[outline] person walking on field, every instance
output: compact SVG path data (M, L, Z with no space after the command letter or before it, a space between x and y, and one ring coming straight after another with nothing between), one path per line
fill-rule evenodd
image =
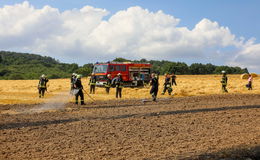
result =
M227 85L228 79L225 71L222 71L222 77L221 81L222 87L222 92L227 93L228 93L228 91L226 87L227 87Z
M150 85L152 86L150 92L150 93L152 96L152 100L155 101L156 101L158 90L158 88L159 84L158 79L155 75L155 73L152 73L151 76Z
M162 94L163 96L167 90L168 92L168 94L171 95L172 89L170 80L170 76L167 74L165 74L165 78L164 87Z
M252 84L253 78L252 74L249 74L248 83L246 86L248 89L248 90L252 90Z
M171 76L172 80L172 84L171 82L172 86L174 85L177 86L176 80L176 76L173 72Z
M112 83L115 84L116 90L116 98L119 98L117 97L121 98L122 96L123 81L121 74L122 73L118 73L117 75L118 76L114 78Z
M43 97L41 98L43 98L45 93L46 90L47 92L47 82L49 81L45 75L43 74L40 78L38 85L39 94L39 98Z
M90 88L90 94L93 94L91 93L95 94L95 89L97 78L93 72L91 75L91 77L89 82Z
M77 78L76 78L74 86L75 90L77 90L77 93L75 95L75 104L78 104L78 99L80 95L80 99L81 105L85 105L84 100L84 95L82 89L83 91L83 86L81 82L81 75L77 75Z
M112 75L108 74L106 80L105 89L106 87L106 92L108 95L110 90L111 84L111 80L112 82L111 77L111 76Z

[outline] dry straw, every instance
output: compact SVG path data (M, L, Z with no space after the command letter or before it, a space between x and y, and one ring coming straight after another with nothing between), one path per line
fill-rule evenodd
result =
M37 88L38 80L0 80L0 104L28 104L41 103L45 101L51 97L59 95L61 92L69 94L70 88L70 79L58 79L52 80L51 78L49 85L48 91L44 100L38 97L38 92ZM163 89L163 85L164 77L161 75L159 84L160 82L158 97L170 98L188 96L196 96L216 94L222 94L221 89L221 75L177 75L177 86L173 86L173 90L174 96L164 95L160 95ZM260 78L255 76L257 74L254 74L253 83L253 90L249 92L245 86L247 83L247 79L241 79L241 75L228 75L228 84L227 88L229 91L229 93L260 94ZM123 95L122 99L138 99L151 98L149 92L150 88L123 88ZM109 95L107 95L104 88L97 88L95 95L90 95L96 100L110 100L115 99L115 89L111 87L111 91ZM89 91L88 80L83 77L82 81L84 88L87 92ZM74 102L74 97L70 97L67 101ZM85 94L86 101L90 101L90 100Z

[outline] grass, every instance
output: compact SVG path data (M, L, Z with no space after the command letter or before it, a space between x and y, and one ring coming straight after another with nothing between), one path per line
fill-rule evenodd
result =
M38 92L37 88L38 80L0 80L0 104L31 104L40 103L49 98L59 94L69 94L70 86L70 79L51 79L48 84L48 91L45 99L38 98ZM217 94L223 94L221 91L221 85L220 83L221 75L177 75L177 86L174 86L173 89L174 96L165 95L161 95L163 88L163 84L164 78L162 75L160 78L160 83L158 97L166 97L170 98L173 97L196 96L208 95ZM247 81L240 78L240 75L228 75L229 80L228 83L228 89L229 93L256 94L260 94L260 76L254 78L253 83L253 91L248 91L246 87ZM123 99L144 98L149 98L151 97L149 93L150 88L149 87L145 88L123 88ZM96 88L96 94L91 96L97 100L110 100L115 99L115 89L111 88L109 96L107 95L104 88ZM86 91L89 91L88 80L86 77L81 80ZM67 101L73 101L74 97L70 96ZM85 98L88 102L90 100L85 94Z

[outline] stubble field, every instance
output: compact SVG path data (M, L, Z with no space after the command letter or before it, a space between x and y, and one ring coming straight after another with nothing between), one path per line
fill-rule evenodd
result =
M175 97L196 96L209 95L222 94L220 80L222 75L178 75L177 78L177 86L173 86L173 90L174 96L160 95L163 89L163 85L164 77L162 76L159 78L160 82L159 93L158 97L160 98L164 97L170 98ZM44 101L43 99L39 99L38 94L37 85L39 80L0 80L0 104L33 104L40 103ZM252 91L248 91L246 87L247 81L240 78L240 75L228 75L229 80L228 87L229 93L238 94L236 93L249 94L260 94L260 78L258 77L254 78ZM74 97L69 97L70 83L70 79L51 79L48 84L48 91L46 94L46 98L62 94L66 96L67 100L72 102ZM150 98L149 92L150 88L149 87L145 88L123 88L123 95L122 99L139 99ZM96 100L111 100L115 99L115 90L113 87L111 90L111 94L107 95L104 88L96 88L96 94L91 96ZM89 87L88 85L89 79L83 77L82 83L86 91L89 91ZM88 102L90 99L86 96L85 96Z
M220 75L186 76L177 76L177 86L173 86L174 96L160 95L157 102L150 102L149 88L136 89L132 88L124 88L122 100L115 100L115 88L108 96L103 88L98 88L95 95L90 95L97 101L93 102L85 95L87 105L82 106L73 104L73 97L69 95L70 79L50 80L48 91L44 99L39 99L37 92L37 80L19 81L0 81L0 159L98 159L144 159L148 160L159 159L240 159L260 159L260 78L255 78L253 84L253 90L249 91L245 88L246 80L242 80L239 75L229 75L228 94L221 94ZM87 79L82 79L84 87L88 91ZM159 94L162 90L163 77L160 77L160 84Z

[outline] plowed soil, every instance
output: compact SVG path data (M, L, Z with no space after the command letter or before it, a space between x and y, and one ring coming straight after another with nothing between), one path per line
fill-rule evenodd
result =
M259 148L260 144L260 94L250 95L228 94L224 95L215 95L207 96L160 99L156 102L140 99L120 101L99 101L82 106L78 106L71 103L63 104L55 103L35 105L0 105L0 159L87 159L91 160L110 159L203 159L215 159L224 158L243 159L248 158L255 159L260 158Z

